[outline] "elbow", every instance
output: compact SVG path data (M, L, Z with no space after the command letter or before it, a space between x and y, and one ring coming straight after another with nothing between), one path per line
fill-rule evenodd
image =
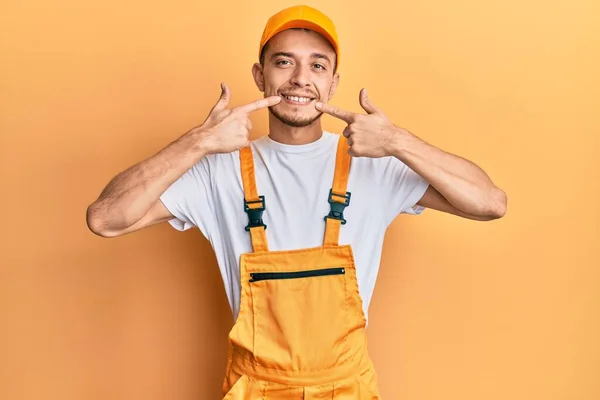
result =
M102 219L102 214L98 208L95 203L87 207L86 214L86 223L89 230L93 233L98 236L107 238L112 237L109 232L106 228L106 224L103 218Z
M495 187L490 195L490 199L488 203L488 208L487 213L490 220L493 220L502 218L505 216L507 208L507 195L502 189Z
M465 215L472 219L480 221L490 221L502 218L505 216L506 212L507 197L505 191L495 187L488 192L482 195L478 202L472 206L471 212Z

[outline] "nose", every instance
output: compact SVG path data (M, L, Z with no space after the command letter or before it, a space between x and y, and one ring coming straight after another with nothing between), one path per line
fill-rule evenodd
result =
M310 75L309 68L303 65L299 65L294 71L294 73L291 78L291 83L295 86L302 88L309 87L310 85Z

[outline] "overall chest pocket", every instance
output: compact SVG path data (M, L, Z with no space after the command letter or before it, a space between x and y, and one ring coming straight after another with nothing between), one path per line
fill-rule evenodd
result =
M268 368L290 371L316 371L333 368L343 362L346 352L345 343L348 331L348 272L346 266L332 268L312 268L303 270L280 272L251 272L249 283L251 289L254 321L254 356L258 363Z

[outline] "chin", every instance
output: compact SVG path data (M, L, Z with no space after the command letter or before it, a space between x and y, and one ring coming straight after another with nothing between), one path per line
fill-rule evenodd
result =
M312 125L316 121L323 115L320 112L315 115L305 116L307 115L292 115L285 113L280 112L272 107L269 107L271 114L280 121L286 125L293 127L304 127Z

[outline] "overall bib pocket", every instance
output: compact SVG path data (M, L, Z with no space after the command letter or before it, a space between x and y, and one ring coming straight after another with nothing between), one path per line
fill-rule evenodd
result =
M292 371L314 371L336 367L340 360L334 355L345 353L341 348L345 345L347 318L347 307L348 297L346 268L341 267L333 268L312 268L305 270L268 272L251 272L249 281L252 297L254 324L254 356L259 364L269 368Z

